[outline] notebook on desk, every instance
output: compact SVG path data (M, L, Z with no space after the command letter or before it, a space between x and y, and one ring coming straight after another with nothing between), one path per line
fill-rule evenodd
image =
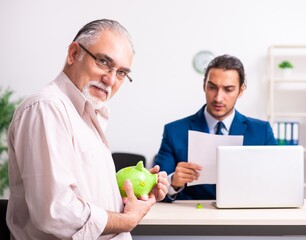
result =
M221 208L290 208L303 206L304 200L304 150L302 146L221 146L217 148L217 168L216 207Z

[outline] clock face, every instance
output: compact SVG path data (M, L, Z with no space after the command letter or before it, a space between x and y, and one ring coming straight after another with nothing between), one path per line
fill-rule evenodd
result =
M196 71L201 74L204 74L204 70L205 70L207 66L210 62L215 57L214 54L209 51L204 50L199 52L194 56L193 61L193 66Z

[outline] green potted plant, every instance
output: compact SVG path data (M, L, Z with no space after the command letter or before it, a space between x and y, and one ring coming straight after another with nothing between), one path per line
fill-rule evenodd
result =
M286 79L290 77L292 73L292 70L294 66L293 65L290 61L286 60L283 61L278 64L279 70L280 68L284 79Z
M278 67L281 69L289 69L287 68L292 69L293 68L293 64L289 61L287 60L282 61L281 63L279 63Z
M14 101L10 100L13 93L14 92L8 89L4 90L4 91L0 89L0 196L2 196L4 192L5 189L9 186L8 173L8 157L7 150L8 152L7 139L7 133L9 125L13 116L13 114L17 105L20 101L21 100Z

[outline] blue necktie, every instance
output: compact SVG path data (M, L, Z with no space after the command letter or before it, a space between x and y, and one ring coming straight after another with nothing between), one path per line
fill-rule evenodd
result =
M223 135L222 130L224 127L225 129L225 126L223 122L221 121L220 120L217 124L217 128L216 135Z

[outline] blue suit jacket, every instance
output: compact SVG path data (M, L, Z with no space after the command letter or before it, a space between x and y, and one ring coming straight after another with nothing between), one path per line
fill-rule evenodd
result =
M166 171L168 175L174 172L178 162L187 162L188 158L188 130L192 130L202 132L209 133L208 125L204 116L204 106L195 114L187 117L167 124L165 124L162 142L158 153L154 161L154 165L159 165L162 171ZM235 111L235 115L229 131L229 135L244 135L243 145L276 145L276 141L271 126L267 121L263 121L247 117L241 114L237 111ZM176 200L216 199L216 184L204 184L202 185L198 185L187 187L187 186L180 192L176 195ZM163 201L173 201L167 197Z

